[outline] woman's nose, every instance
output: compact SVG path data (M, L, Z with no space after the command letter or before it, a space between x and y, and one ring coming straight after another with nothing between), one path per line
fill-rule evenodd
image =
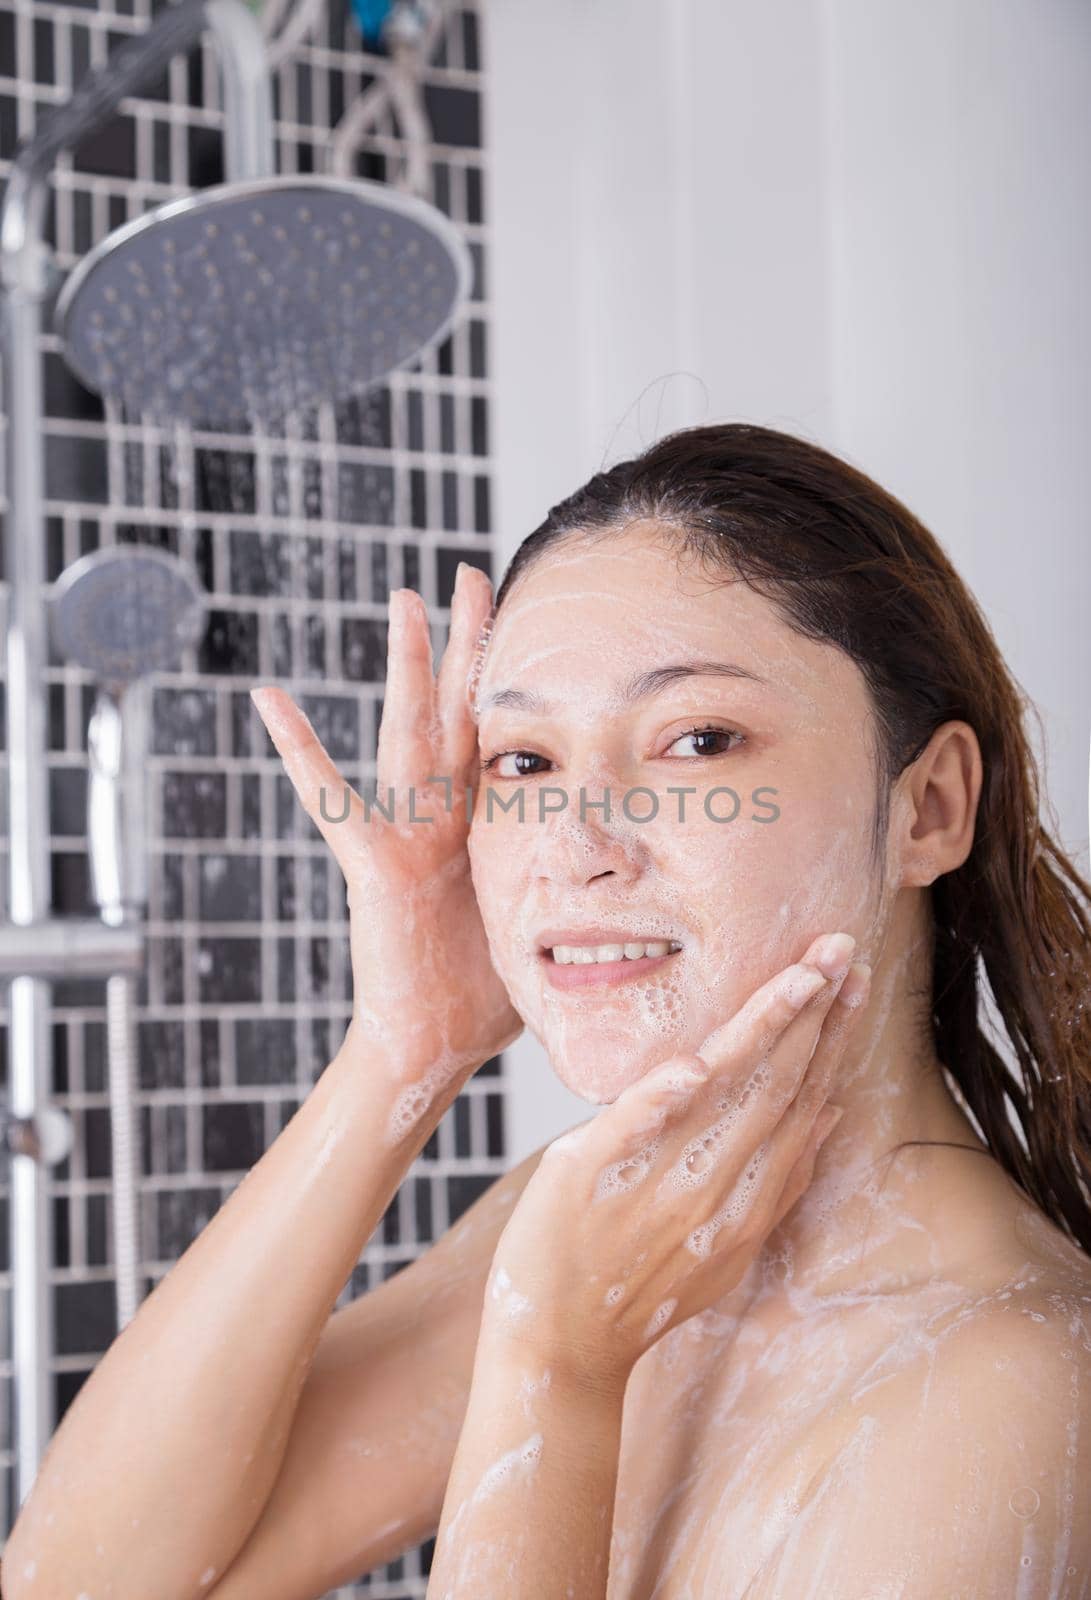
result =
M623 881L635 880L643 869L644 847L637 830L623 821L617 811L615 796L611 793L609 814L594 803L603 800L604 785L596 790L586 789L582 812L579 791L569 794L567 807L548 814L534 828L537 837L535 848L537 873L540 877L553 881L578 884L606 874L613 874Z

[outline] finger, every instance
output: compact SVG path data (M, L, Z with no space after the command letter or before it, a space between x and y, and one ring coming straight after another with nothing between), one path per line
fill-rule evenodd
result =
M830 1007L813 1054L796 1095L810 1109L817 1109L828 1094L835 1070L842 1057L849 1034L857 1018L861 1015L870 990L871 970L869 963L858 962L852 964Z
M826 1072L817 1080L809 1069L801 1089L761 1146L757 1201L758 1217L756 1226L762 1236L776 1226L810 1183L818 1149L841 1119L843 1108L826 1104L832 1072ZM830 1063L834 1065L840 1058L849 1030L850 1022L838 1030L826 1048ZM859 1014L859 1005L845 1009L848 1019Z
M744 1157L764 1138L768 1128L743 1128L741 1137L736 1130L750 1102L765 1099L766 1082L772 1075L761 1049L775 1033L785 1031L829 981L813 967L798 963L771 978L729 1021L709 1034L697 1053L677 1053L623 1091L608 1110L594 1119L594 1143L600 1156L613 1146L626 1150L636 1143L644 1145L649 1161L661 1151L662 1135L670 1125L672 1148L694 1137L711 1153L731 1144ZM737 1089L720 1084L725 1068L742 1060L748 1069L758 1066ZM701 1091L722 1088L710 1116L709 1096ZM683 1160L691 1156L688 1148L682 1151ZM775 1115L768 1115L769 1127L776 1121Z
M434 741L436 710L432 652L427 612L421 596L409 588L392 591L389 603L388 642L382 716L377 741L376 771L379 797L386 806L390 786L395 790L396 816L407 806L409 788L424 789L428 776L436 771Z
M816 1140L826 1136L840 1118L842 1108L823 1107L816 1115L806 1115L797 1100L763 1143L753 1150L748 1161L733 1175L714 1213L688 1235L685 1248L697 1256L707 1256L718 1247L718 1235L728 1226L734 1247L745 1242L751 1246L762 1243L809 1183L818 1146L809 1154ZM830 1123L826 1113L835 1110L837 1114ZM829 1125L816 1127L825 1117ZM794 1185L799 1191L790 1199Z
M657 1164L665 1145L671 1164L664 1181L689 1187L710 1181L725 1155L736 1169L768 1137L798 1089L827 1010L848 969L845 959L856 942L849 934L832 935L826 950L819 939L807 950L842 975L833 980L807 962L796 963L764 983L730 1019L706 1038L697 1053L675 1055L622 1092L607 1112L594 1119L593 1148L600 1160L613 1148L627 1178L632 1149L641 1148L641 1181ZM726 1084L732 1066L747 1073L741 1084ZM612 1167L606 1175L608 1189L617 1181Z
M305 811L326 841L346 876L349 872L350 854L355 861L359 830L349 824L364 819L363 801L341 775L305 714L285 691L275 686L262 686L251 691L251 699L284 765L285 770Z
M735 1015L715 1031L700 1045L698 1054L709 1064L710 1076L717 1076L742 1056L757 1064L755 1086L768 1091L755 1098L775 1117L794 1096L811 1059L828 1012L847 973L855 941L851 934L839 933L816 940L801 961L777 974L759 988ZM736 1102L742 1107L752 1096L745 1085ZM755 1130L756 1142L763 1138L771 1123Z
M803 1149L789 1172L776 1205L768 1232L779 1226L802 1197L813 1181L819 1151L842 1118L843 1108L827 1104L818 1112L810 1126Z
M837 984L845 975L856 943L853 937L845 932L817 938L796 964L775 975L757 990L728 1022L713 1032L699 1050L716 1052L737 1033L745 1034L749 1044L764 1054L817 995L824 998L815 1003L819 1010L830 1001L834 990L826 990L826 983ZM817 1011L811 1010L807 1016L813 1020ZM822 981L815 980L814 972L820 973Z
M443 772L459 783L470 782L477 749L477 729L471 713L467 689L479 634L492 605L491 583L486 574L467 563L460 563L452 600L450 633L440 666L437 683L437 704L440 726L440 756Z
M642 1104L626 1116L632 1136L653 1136L647 1151L649 1162L665 1147L671 1162L661 1182L672 1188L720 1187L725 1181L735 1182L754 1152L763 1151L758 1164L764 1172L769 1149L781 1150L771 1142L780 1129L791 1154L793 1133L802 1120L806 1128L826 1095L848 1036L843 1025L828 1042L802 1108L793 1111L801 1084L807 1081L825 1019L846 976L815 985L816 974L797 983L790 968L770 985L767 1006L750 1014L750 1037L736 1028L741 1013L712 1035L694 1057L673 1059L648 1077ZM758 1063L740 1084L724 1082L741 1057L748 1064ZM774 1026L780 1026L780 1038L767 1055L759 1056L754 1039L768 1037ZM783 1179L782 1156L772 1161L776 1194ZM854 1007L845 1007L845 1016L856 1015Z

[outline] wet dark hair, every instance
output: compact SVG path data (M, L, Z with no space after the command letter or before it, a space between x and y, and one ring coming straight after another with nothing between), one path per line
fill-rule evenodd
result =
M1086 1004L1091 984L1091 887L1042 823L1039 775L1023 720L1035 708L1011 675L982 611L934 537L903 504L858 470L816 444L769 428L727 422L680 431L595 476L555 507L515 553L495 597L496 613L519 579L558 543L620 534L634 521L655 521L678 550L707 572L747 582L796 632L842 649L862 672L873 704L877 785L871 847L879 861L889 815L890 786L947 720L966 721L978 737L984 770L972 848L963 866L940 876L930 888L935 938L929 1021L936 1051L993 1155L1028 1198L1091 1254L1091 1019ZM987 983L1019 1068L1015 1073L983 1032L978 1007Z

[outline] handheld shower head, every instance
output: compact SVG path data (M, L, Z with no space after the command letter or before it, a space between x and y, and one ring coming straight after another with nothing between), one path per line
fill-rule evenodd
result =
M204 593L190 565L167 551L128 546L98 549L72 563L54 582L51 605L51 620L54 642L61 655L93 672L102 683L122 687L157 670L175 665L184 649L200 640L205 627Z
M435 206L386 184L327 175L226 183L167 204L116 229L75 267L58 297L54 322L69 364L87 388L123 398L133 411L217 429L239 430L327 400L345 400L427 351L445 337L472 284L472 258L459 230Z
M203 592L189 564L168 552L127 546L96 550L72 563L54 583L50 614L54 642L61 655L94 673L100 682L88 729L88 853L93 896L105 921L118 924L147 901L146 816L147 697L142 680L155 671L175 665L183 650L201 637L206 623Z

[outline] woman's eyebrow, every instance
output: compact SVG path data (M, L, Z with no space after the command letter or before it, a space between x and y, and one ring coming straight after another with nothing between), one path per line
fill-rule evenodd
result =
M620 696L623 703L630 704L659 693L674 683L693 676L711 676L747 679L769 688L774 687L769 681L751 670L734 663L699 660L690 660L657 667L637 674L621 687ZM479 715L494 707L504 707L547 715L556 709L555 704L535 691L506 688L488 693L479 703Z

